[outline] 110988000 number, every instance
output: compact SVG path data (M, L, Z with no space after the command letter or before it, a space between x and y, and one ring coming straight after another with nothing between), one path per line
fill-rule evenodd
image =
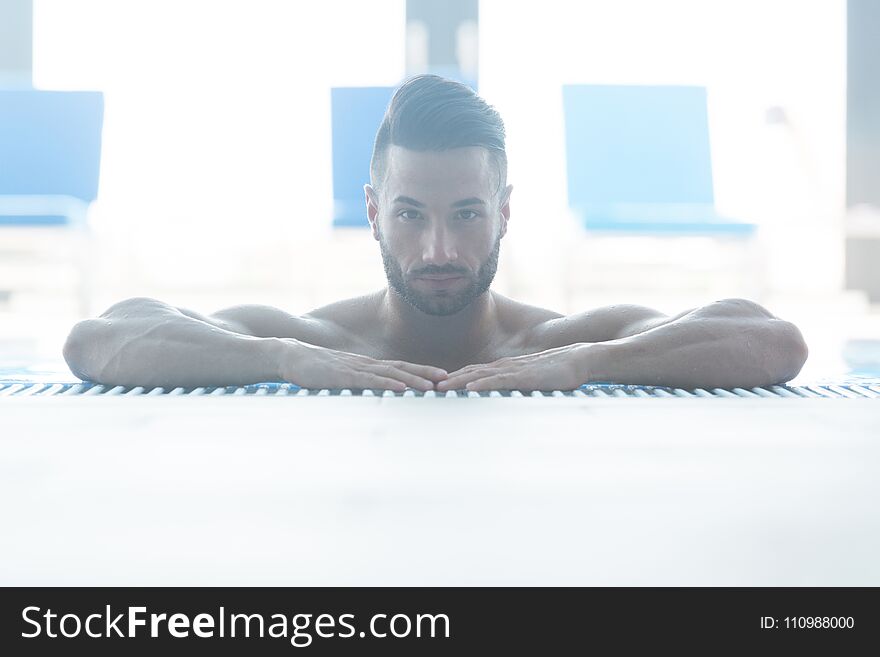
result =
M852 629L854 626L854 617L802 617L784 617L784 627L787 629Z

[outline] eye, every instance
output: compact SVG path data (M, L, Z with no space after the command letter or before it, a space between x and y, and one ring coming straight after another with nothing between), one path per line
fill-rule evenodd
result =
M465 220L472 220L478 217L479 215L478 213L472 210L462 210L458 215L460 219Z
M418 211L414 210L404 210L397 215L401 217L406 220L416 220L422 217L421 216Z

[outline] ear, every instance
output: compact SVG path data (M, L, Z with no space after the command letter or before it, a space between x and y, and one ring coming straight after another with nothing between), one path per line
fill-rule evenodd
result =
M379 241L379 230L378 223L379 205L378 194L374 188L369 184L364 185L365 200L368 220L370 225L371 233L375 240Z
M509 184L501 194L500 206L501 222L500 237L502 237L506 234L508 221L510 216L510 198L513 186Z

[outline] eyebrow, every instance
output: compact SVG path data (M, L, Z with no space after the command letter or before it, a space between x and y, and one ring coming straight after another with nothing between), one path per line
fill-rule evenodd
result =
M484 201L476 197L471 197L456 202L452 204L452 207L458 208L463 207L474 205L485 205Z
M486 205L485 201L476 197L472 197L460 200L453 203L451 207L458 208L474 205ZM426 205L410 197L401 195L394 199L394 203L399 203L408 204L418 208L422 208Z
M399 196L394 199L394 203L400 203L407 204L411 205L415 207L422 208L426 206L424 204L410 197L406 196Z

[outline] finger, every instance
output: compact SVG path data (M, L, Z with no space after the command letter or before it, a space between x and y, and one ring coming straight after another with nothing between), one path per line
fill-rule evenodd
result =
M454 390L459 389L463 389L468 382L490 375L484 372L472 372L470 373L462 374L454 378L450 378L437 383L436 386L437 390L442 391Z
M482 368L478 370L473 370L469 372L460 374L454 376L450 375L448 379L442 381L437 384L437 389L442 391L458 389L464 388L468 382L494 375L500 371L495 368Z
M509 390L517 389L520 387L517 382L515 376L508 373L500 373L470 381L465 387L469 391Z
M381 376L401 381L409 386L419 390L428 390L434 388L434 382L428 379L418 376L407 371L393 366L389 363L375 364L369 369L374 373Z
M448 374L446 370L436 367L411 363L404 361L385 361L397 368L431 381L439 381L447 378Z
M468 365L448 374L448 379L456 376L469 374L473 372L484 372L488 370L501 370L517 363L518 358L511 358L505 357L497 360L485 363L476 363Z
M476 367L472 365L471 366L467 366L459 369L455 371L449 373L446 378L451 378L466 375L476 369ZM481 367L486 367L484 366L478 366Z
M487 363L476 363L465 366L449 374L449 378L454 375L465 374L475 371L484 370L487 368L497 368L503 365L499 360Z
M369 373L361 372L355 378L356 384L351 386L364 389L379 389L390 390L398 392L402 392L406 389L407 384L400 380Z

